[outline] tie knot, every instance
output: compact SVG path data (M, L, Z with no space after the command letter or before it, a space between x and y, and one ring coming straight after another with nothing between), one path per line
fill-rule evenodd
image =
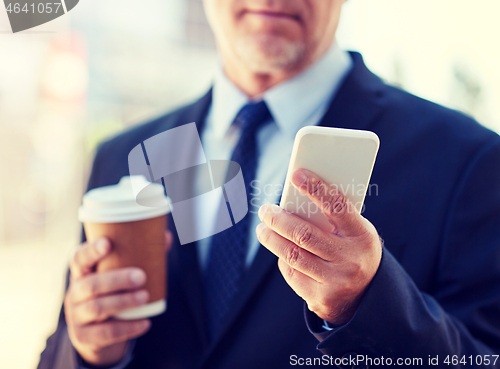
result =
M247 104L240 110L235 119L233 124L237 125L244 131L255 131L261 127L264 123L268 122L271 117L271 114L264 100L260 100L262 101Z

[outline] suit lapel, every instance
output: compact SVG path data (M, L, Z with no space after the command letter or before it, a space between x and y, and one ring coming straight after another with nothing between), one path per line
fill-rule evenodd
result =
M205 318L203 294L202 282L199 264L196 242L181 245L173 221L171 213L168 219L169 228L174 236L171 255L172 259L176 259L173 264L178 267L178 271L183 288L187 300L188 306L192 314L197 327L197 332L205 343L207 342L207 334L205 330ZM201 134L206 116L211 103L212 92L210 89L208 93L190 107L183 109L183 114L176 118L174 122L163 126L159 131L162 131L189 123L195 122L199 133ZM189 147L185 147L186 151L185 156L188 156L192 154Z
M205 328L205 316L203 292L201 274L199 264L196 242L183 245L180 244L171 215L169 215L169 227L174 237L171 256L176 259L177 270L182 284L182 288L185 293L185 297L190 311L196 324L196 332L201 339L205 348L208 344L208 335Z
M325 115L319 125L322 126L363 130L369 130L375 119L382 111L382 104L383 90L385 86L381 80L367 69L363 61L362 57L359 53L351 52L350 54L353 61L353 68L344 81Z
M322 119L319 125L323 126L353 129L368 129L382 110L380 100L382 94L383 84L380 79L370 72L364 64L361 55L357 53L350 53L354 63L353 68L344 81L329 108ZM240 291L236 298L228 320L212 343L205 357L207 358L223 337L226 332L233 326L242 310L247 303L258 290L259 286L265 281L265 277L277 266L277 257L260 244L257 256L249 269L245 274Z

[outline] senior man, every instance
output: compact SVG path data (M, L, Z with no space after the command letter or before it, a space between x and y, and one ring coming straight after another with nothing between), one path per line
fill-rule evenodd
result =
M141 270L127 269L101 274L94 273L94 265L113 248L107 240L81 246L70 266L71 276L57 331L49 339L38 368L62 369L99 367L122 368L283 368L303 364L369 365L379 360L418 365L499 367L500 326L500 138L467 117L415 97L383 83L365 67L360 54L343 52L334 41L343 0L205 0L205 9L215 35L222 65L210 91L197 102L124 133L102 145L97 153L88 188L114 184L127 173L128 152L143 140L176 126L196 121L208 159L236 160L242 167L251 205L268 203L251 212L237 225L210 238L181 246L170 218L169 305L166 313L149 320L119 321L110 318L119 311L147 302L140 292L146 276ZM329 234L275 206L280 194L263 189L283 183L295 133L306 124L372 130L380 136L381 147L371 180L378 190L366 198L366 210L360 216L345 197L315 174L302 169L293 174L293 184L320 206L335 228ZM196 216L200 228L213 226L213 213L201 200ZM365 357L361 363L351 359Z

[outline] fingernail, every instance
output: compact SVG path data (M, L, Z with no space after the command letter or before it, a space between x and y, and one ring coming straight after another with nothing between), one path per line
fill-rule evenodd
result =
M256 233L258 237L265 227L267 226L263 223L260 223L256 228Z
M134 284L139 286L140 285L144 284L146 277L145 273L141 270L135 270L130 273L130 279Z
M99 254L102 255L106 254L108 252L109 244L107 240L103 238L100 239L96 241L96 248Z
M142 303L146 302L148 299L149 295L147 291L143 290L139 291L134 294L134 298L135 298L137 302Z
M282 211L283 209L279 206L275 204L271 204L269 208L270 209L272 213L278 213Z
M268 208L268 204L263 204L259 209L258 214L260 219L261 217L261 220L263 216L266 212Z
M308 180L308 178L306 174L302 169L297 169L292 176L292 184L296 187L300 189L301 187L305 186Z
M149 328L151 324L150 320L144 320L146 321L142 321L139 323L140 329L147 329Z
M170 231L166 231L166 233L165 234L167 243L171 243L173 238L173 236L171 232Z

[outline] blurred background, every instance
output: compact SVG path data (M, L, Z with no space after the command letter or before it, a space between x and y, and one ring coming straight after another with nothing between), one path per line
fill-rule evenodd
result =
M205 19L201 0L82 0L70 13L44 25L12 35L4 7L0 9L0 368L17 369L35 368L47 336L54 330L63 296L65 271L70 254L78 243L80 228L76 215L96 145L108 137L194 99L208 89L217 61L213 37ZM377 0L351 0L346 3L337 41L343 48L360 51L369 67L388 82L415 94L469 114L491 129L500 131L500 47L498 43L500 4L497 0Z

